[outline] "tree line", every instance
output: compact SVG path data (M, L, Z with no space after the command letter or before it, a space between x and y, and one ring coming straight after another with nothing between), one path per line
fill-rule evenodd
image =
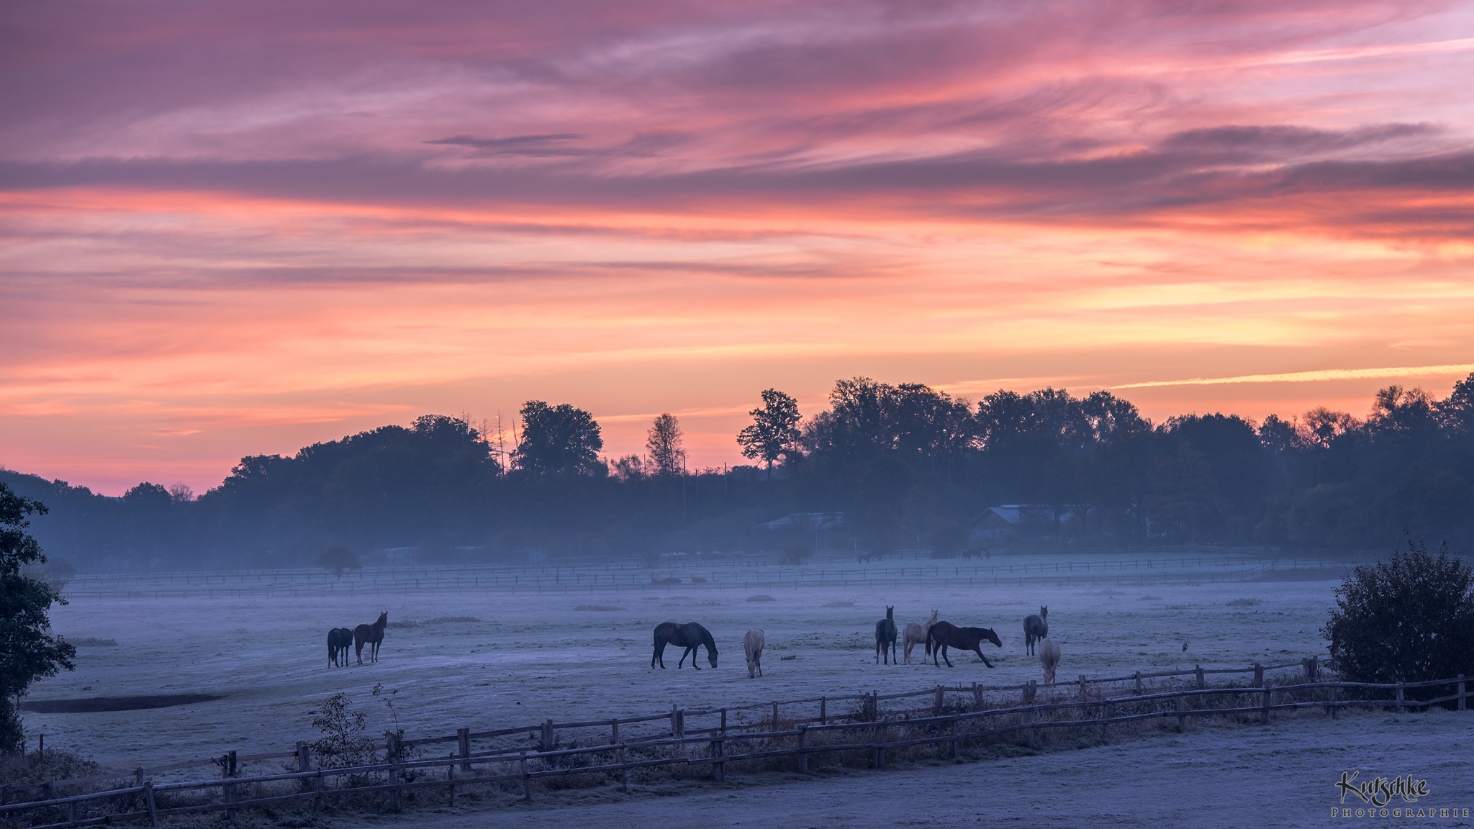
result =
M244 457L221 484L196 498L187 489L142 482L119 498L3 469L0 481L51 510L34 521L34 534L54 557L88 569L311 564L332 548L371 560L385 549L425 562L569 553L626 556L702 551L846 549L882 553L906 547L945 557L985 545L1265 544L1293 548L1388 549L1406 534L1466 544L1474 534L1474 380L1472 373L1443 398L1393 385L1376 393L1365 419L1319 407L1291 419L1272 415L1259 422L1225 414L1183 415L1152 424L1128 401L1103 390L1079 397L1051 388L1024 393L1001 390L974 403L921 384L892 385L861 377L837 381L823 410L804 416L791 395L766 389L735 440L752 465L689 470L678 417L662 413L650 426L645 453L607 458L598 422L574 405L529 401L519 413L511 449L464 418L432 415L305 447L292 456L262 455ZM978 531L989 506L1027 504L1026 519L1002 534ZM835 516L822 527L795 521L771 530L768 523L797 512Z

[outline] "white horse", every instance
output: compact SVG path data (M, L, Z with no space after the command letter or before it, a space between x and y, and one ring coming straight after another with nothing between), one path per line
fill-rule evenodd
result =
M1044 638L1037 643L1037 649L1043 670L1045 684L1051 684L1055 682L1056 669L1060 661L1060 648L1052 639Z
M749 677L762 676L762 671L760 663L761 654L765 646L765 638L764 631L760 629L750 629L744 636L743 643L746 656Z
M926 643L927 630L938 621L939 610L933 609L930 619L924 624L911 623L907 624L904 630L904 658L905 664L910 664L912 650L915 645Z

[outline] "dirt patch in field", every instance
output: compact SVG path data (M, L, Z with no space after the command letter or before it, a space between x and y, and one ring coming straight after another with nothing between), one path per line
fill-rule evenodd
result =
M21 709L38 713L85 713L108 712L164 708L212 701L223 699L224 695L198 694L164 695L83 698L27 701L21 704Z

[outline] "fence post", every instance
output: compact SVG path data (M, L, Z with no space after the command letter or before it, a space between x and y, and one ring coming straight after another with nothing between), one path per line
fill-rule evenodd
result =
M1261 688L1264 687L1264 670L1262 664L1258 662L1253 663L1254 678L1253 683L1255 687Z
M1143 693L1143 685L1140 671L1136 671L1134 675L1135 683L1135 695L1140 697Z
M554 750L556 740L553 720L549 719L543 723L539 743L539 750L542 752L548 752Z
M145 804L149 819L150 825L153 829L157 829L159 825L157 812L153 790L153 784L151 780L144 783L144 796Z
M976 710L981 710L984 706L982 689L976 682L972 682L972 693Z
M1465 676L1459 673L1458 680L1457 691L1458 695L1457 710L1462 711L1466 710L1466 693Z
M1204 670L1200 664L1196 666L1196 680L1197 688L1201 690L1201 689L1205 688Z
M296 747L297 772L302 773L310 772L310 749L307 743L299 741ZM308 778L300 778L299 783L300 791L305 792L313 790L314 784L312 780Z
M942 713L944 702L944 690L942 685L938 684L935 689L934 716L938 716Z
M1338 706L1337 702L1338 692L1338 686L1332 685L1329 690L1328 714L1334 719L1338 717Z
M1034 702L1037 686L1035 680L1030 680L1021 687L1021 696L1023 705L1029 705Z
M1404 705L1404 682L1398 681L1396 689L1396 697L1397 709L1400 713L1405 710Z
M1099 708L1101 721L1100 728L1100 736L1103 743L1108 741L1109 703L1103 701Z
M448 762L447 771L448 795L449 805L454 808L455 800L455 780L456 758L453 753L450 758L452 762Z
M809 774L807 751L807 725L800 724L798 727L798 736L797 741L799 773L804 774Z
M222 765L222 769L226 778L234 778L237 773L237 753L234 749L225 754L225 761ZM226 804L233 804L235 797L235 783L229 783L223 786L223 798ZM234 807L227 807L226 812L227 822L231 821L235 812Z
M519 756L519 767L523 791L523 799L526 803L531 801L530 780L530 775L527 762L526 752L522 752Z
M884 751L882 742L884 730L884 725L878 721L874 728L874 750L873 767L880 770L884 765Z
M1176 707L1178 724L1177 729L1179 733L1185 732L1186 716L1186 698L1180 695L1176 697Z
M1272 691L1266 684L1262 689L1261 693L1262 697L1261 708L1261 724L1267 725L1269 721Z
M772 730L776 731L780 729L778 727L779 713L779 703L775 700L772 704Z
M710 742L709 751L711 758L720 758L724 756L724 739L720 736ZM724 763L719 759L715 759L712 765L712 777L714 781L719 783L724 782L725 778L724 771Z
M1079 675L1079 680L1080 698L1082 701L1088 699L1088 692L1087 679L1085 675Z
M960 753L960 741L959 737L960 725L960 717L954 717L951 722L951 757L956 760Z
M826 724L826 709L827 697L821 697L820 701L819 718L820 725Z
M472 767L469 761L469 739L470 731L469 727L461 727L457 733L459 755L462 761L461 766L462 771L472 772Z

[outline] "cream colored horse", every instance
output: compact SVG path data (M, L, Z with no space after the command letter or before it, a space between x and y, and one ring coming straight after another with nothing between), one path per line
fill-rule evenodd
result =
M761 654L765 646L765 638L764 631L760 629L750 629L744 636L743 643L746 656L749 677L762 676L762 671L760 663Z
M904 664L910 664L912 650L915 645L925 643L927 630L938 621L939 609L933 609L930 619L924 624L911 623L907 624L904 630Z
M1044 638L1038 642L1037 649L1043 670L1045 684L1051 684L1055 682L1056 669L1060 661L1060 648L1052 639Z

